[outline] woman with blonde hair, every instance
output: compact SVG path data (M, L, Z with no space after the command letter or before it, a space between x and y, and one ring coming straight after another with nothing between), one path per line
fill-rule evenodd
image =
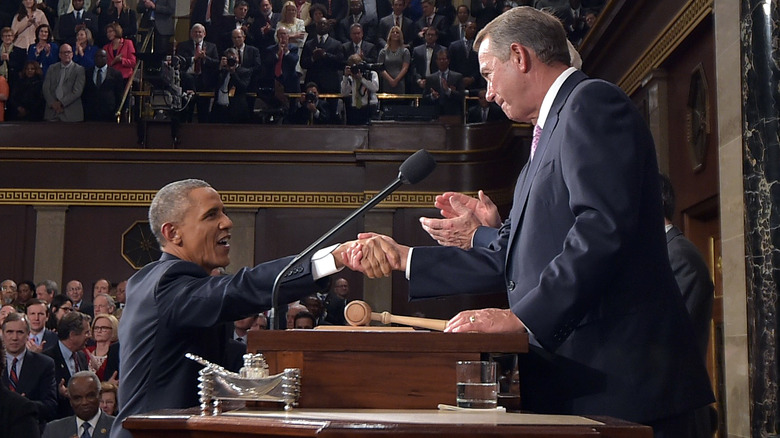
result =
M86 348L90 370L96 373L102 382L109 379L112 376L105 376L108 352L110 346L118 340L118 321L113 315L105 314L97 314L92 323L92 332L95 345Z
M85 27L79 30L76 35L76 42L73 47L74 52L73 61L86 69L94 66L94 58L98 49L94 44L93 36L91 30Z
M289 34L290 44L294 44L301 48L305 42L307 34L305 28L304 20L297 18L298 9L294 1L291 0L284 3L280 20L277 24L277 28L282 27L286 28Z
M403 35L400 27L393 25L388 34L386 47L381 50L378 56L378 63L384 64L384 69L381 73L381 77L380 92L398 94L405 94L405 78L409 69L411 56L408 49L404 46Z

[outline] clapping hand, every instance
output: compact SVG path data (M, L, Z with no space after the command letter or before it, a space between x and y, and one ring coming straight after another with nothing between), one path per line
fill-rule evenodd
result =
M496 206L489 197L480 190L477 199L457 192L447 192L436 197L435 206L439 209L444 219L440 219L421 217L420 221L423 228L429 235L441 245L446 246L454 246L464 249L470 249L473 235L479 226L485 226L497 228L501 225L501 219Z

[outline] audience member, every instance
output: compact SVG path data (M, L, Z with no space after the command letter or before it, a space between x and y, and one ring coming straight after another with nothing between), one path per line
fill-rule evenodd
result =
M232 11L233 15L225 16L219 28L219 37L218 50L222 52L226 49L233 46L232 36L234 30L239 29L243 30L247 44L252 45L256 45L262 37L262 33L259 26L255 25L254 19L248 16L249 6L246 0L237 0ZM254 34L258 34L257 38Z
M47 322L47 327L55 332L62 317L74 311L72 300L65 295L55 295L50 304L49 311L49 319ZM50 344L47 348L51 348Z
M10 91L9 84L7 80L4 76L0 75L0 122L5 122L5 111L6 103L10 95Z
M378 50L376 45L364 39L364 35L363 26L359 23L353 23L350 28L348 41L342 44L345 59L348 59L351 55L358 54L366 63L377 63Z
M54 418L57 405L54 362L50 357L28 350L27 345L31 327L26 315L18 313L11 313L2 324L2 339L6 347L6 354L1 358L9 373L0 373L0 380L3 386L16 393L24 396L35 404L39 421L42 425Z
M10 114L10 118L14 120L25 121L39 121L43 119L45 103L42 92L43 80L43 74L41 69L36 61L26 61L20 73L20 78L16 80L12 88L7 106Z
M85 120L92 121L98 121L115 122L122 96L124 79L119 71L107 66L107 52L103 49L98 49L94 56L94 65L86 70L85 86L82 100L84 105Z
M22 0L17 14L12 22L11 27L14 33L14 46L27 51L30 46L35 44L37 35L36 30L41 24L50 24L44 12L38 8L46 3L37 4L35 0Z
M118 321L114 316L104 313L97 313L92 323L92 336L95 341L95 345L86 348L87 357L89 369L97 374L97 375L102 382L113 376L105 374L107 363L107 358L110 346L118 340ZM101 293L101 296L108 296Z
M351 35L354 23L361 25L361 37L359 41L364 39L372 44L377 44L377 35L376 35L378 23L376 18L371 18L365 13L363 0L349 0L349 14L338 23L335 29L336 36L342 43L355 42ZM345 58L356 52L352 51L345 55ZM376 59L376 53L373 58Z
M16 309L16 301L18 296L16 283L12 280L8 279L0 282L0 296L2 299L1 305L12 305L17 311L20 309Z
M93 298L94 312L95 315L104 314L113 315L116 308L115 302L111 295L103 293L100 293Z
M456 9L453 4L451 0L435 0L435 13L444 17L445 19L445 23L447 26L445 30L449 39L456 37L450 36L449 30L450 26L454 23L456 15Z
M88 370L88 362L85 352L83 351L90 334L89 317L79 312L70 312L62 317L57 326L58 343L47 348L43 352L55 361L55 380L58 385L58 404L56 418L62 418L73 414L72 409L68 400L68 394L65 385L76 372Z
M393 26L387 36L387 44L379 53L378 62L384 66L381 75L380 91L384 93L406 94L406 78L411 62L411 56L409 50L405 47L402 33L400 28Z
M300 93L300 77L297 71L299 64L299 47L289 42L289 32L285 27L281 27L276 30L277 44L271 46L266 49L265 56L262 63L263 71L261 78L260 86L266 88L276 88L275 83L278 82L283 87L284 93ZM289 106L286 97L283 97L285 104L282 106Z
M331 325L327 321L326 316L327 316L323 301L319 298L318 294L313 294L308 296L301 299L300 302L302 304L306 307L308 311L313 317L315 326L324 325Z
M84 68L72 61L73 51L70 45L64 43L59 49L60 62L52 65L48 74L44 75L43 94L46 104L44 119L50 121L77 122L83 121L83 110L81 98L85 81Z
M36 297L41 300L43 300L50 304L51 304L54 297L59 294L59 289L57 283L51 280L43 280L37 284L36 289Z
M470 10L468 6L464 4L465 5L459 5L457 9L456 20L454 24L449 28L449 34L452 42L466 39L466 25L469 20L470 16Z
M249 331L258 330L266 330L269 328L268 325L268 320L267 316L263 313L259 313L257 317L249 330Z
M285 28L289 31L288 32L290 43L300 47L302 47L306 40L307 35L303 19L297 18L297 5L292 1L286 1L283 7L280 20L278 21L276 29Z
M318 89L324 93L339 93L340 89L339 73L343 67L344 63L343 51L340 42L328 35L330 28L329 21L323 18L316 23L317 38L309 40L304 46L300 62L302 68L306 70L306 83L314 82L318 85Z
M92 35L97 34L98 30L98 17L93 13L87 10L84 6L85 0L72 0L73 11L62 15L58 18L56 31L57 39L60 43L67 43L73 46L75 45L78 31L84 29L89 30ZM65 2L68 0L60 0L60 2Z
M117 23L122 29L123 37L134 42L137 32L138 21L136 11L127 7L125 0L111 0L110 5L99 14L99 24L98 31L94 33L97 35L98 46L101 47L109 42L105 30L108 25L112 23Z
M48 303L42 300L35 299L27 306L26 313L31 329L27 345L27 349L34 352L39 353L50 346L56 344L58 340L56 333L45 327L49 318L49 312Z
M258 316L259 315L255 314L248 317L240 319L235 321L233 325L234 327L232 335L232 339L247 345L248 340L247 333L254 323Z
M27 59L37 61L43 70L44 78L48 71L49 67L59 61L59 45L55 42L49 24L41 24L36 30L36 34L35 43L30 45L27 52Z
M480 30L485 27L485 25L494 19L502 13L502 6L497 0L479 0L478 3L479 7L475 9L472 2L472 14L475 18L478 30Z
M100 402L101 382L93 372L84 370L74 373L73 377L68 380L67 389L69 396L70 411L75 414L48 423L43 434L43 438L69 438L75 436L94 438L107 438L115 418L103 412L100 408Z
M106 415L115 416L117 412L117 385L107 382L101 382L100 399L100 408Z
M295 124L310 125L336 124L338 119L331 105L324 100L319 99L319 88L314 82L308 82L305 87L305 92L299 99L296 108L291 111L289 118L291 123Z
M329 28L335 29L339 21L343 19L347 16L349 7L348 0L312 0L312 6L319 4L323 6L326 12L325 16L328 20L329 24Z
M107 54L107 63L110 67L115 69L120 72L126 84L130 78L136 65L137 59L136 59L134 43L130 40L123 38L123 28L117 23L111 23L106 26L105 31L108 42L103 48Z
M197 92L213 91L216 87L220 58L217 46L213 43L206 41L206 28L203 24L195 23L190 30L190 39L181 43L177 47L177 53L184 58L185 62L181 68L182 74L182 85L185 90L191 90ZM207 97L196 96L194 104L191 104L190 111L196 107L199 122L204 123L208 122L211 99Z
M176 0L140 0L137 8L138 12L142 14L141 23L142 27L147 28L153 28L154 52L161 55L169 54L171 50L171 38L174 34L174 17L176 14Z
M10 315L11 314L16 313L16 309L12 305L8 304L9 305L4 305L0 306L0 324L1 324L5 321L6 317Z
M317 24L322 18L326 18L326 9L323 5L319 4L312 4L310 11L310 20L305 28L307 35L306 42L317 38ZM329 33L332 38L334 35L332 29Z
M413 77L415 85L414 92L418 93L422 93L426 86L426 78L430 75L438 70L436 65L437 53L445 48L437 43L438 38L438 34L435 27L429 27L425 34L425 43L414 48L411 55L411 60L413 71Z
M450 45L448 51L451 61L450 69L463 75L464 88L469 89L476 89L483 88L485 84L480 73L478 55L473 49L474 40L477 30L475 21L468 21L466 26L465 39L453 41Z
M445 17L436 13L435 4L435 0L422 0L421 5L422 5L423 15L415 24L415 42L417 45L427 43L426 32L429 28L435 28L437 32L437 38L440 44L446 46L449 42L447 34L452 21L447 22Z
M286 328L290 329L294 328L295 324L295 319L298 314L302 312L308 312L307 308L299 302L295 303L289 303L286 316Z
M348 57L348 63L345 69L341 84L341 94L350 97L348 106L346 104L346 122L350 125L367 125L372 117L378 110L378 102L377 93L379 90L379 82L378 75L375 71L362 69L360 65L363 61L359 54L354 54Z
M22 69L26 58L26 51L14 45L14 31L9 27L5 27L0 31L2 34L2 43L0 43L0 75L6 78L11 86L17 80Z
M251 78L251 71L243 66L240 61L238 50L234 48L228 48L221 59L219 67L219 75L215 92L215 98L211 113L211 121L215 123L247 123L250 118L250 111L247 101L247 91ZM246 53L252 53L258 49L244 45ZM240 29L236 29L233 33L240 34L244 32ZM255 50L250 52L250 48Z
M349 282L344 278L337 278L333 283L332 289L323 297L321 297L325 311L325 319L329 324L338 325L347 325L344 313L347 297L349 293Z
M402 40L408 49L413 42L415 37L415 27L413 21L402 14L405 7L405 0L392 0L392 13L380 19L378 26L378 45L382 48L386 47L388 41L387 40L393 26L397 27L401 30Z
M311 2L307 0L293 0L296 7L297 13L296 17L304 21L304 26L308 26L311 21L311 17L309 11L311 6Z
M35 438L40 437L40 433L36 406L31 401L24 397L9 390L6 385L0 385L0 436L9 437L23 437ZM6 360L0 360L0 374L6 375ZM0 357L5 358L6 356L5 348L0 336Z
M238 55L238 60L242 68L246 69L250 72L249 81L247 85L247 91L256 92L259 86L260 79L262 72L261 57L259 49L257 47L246 44L246 35L243 29L234 29L232 32L233 47L236 51ZM254 109L254 97L246 97L248 110Z
M295 315L292 329L312 329L317 325L314 316L310 312L306 311L301 311Z
M256 42L259 47L267 47L274 44L274 32L281 17L279 13L273 11L270 0L260 0L260 13L256 19L256 23L260 30L259 34L255 35L260 40Z
M478 91L478 105L471 106L468 111L467 123L480 123L496 121L507 120L506 116L496 103L487 101L486 96L486 90L483 89Z
M101 278L96 281L93 286L93 296L96 296L98 294L110 294L111 285L110 281L104 278Z
M65 288L67 296L71 299L74 309L90 316L93 316L93 305L84 301L84 290L81 282L77 280L72 280L67 283Z
M85 68L85 70L91 70L95 64L95 56L98 50L98 47L94 45L93 34L88 28L82 28L76 34L76 41L74 47L74 62Z
M28 280L26 280L19 283L17 289L17 305L21 312L23 313L27 307L27 305L31 303L34 297L35 284Z

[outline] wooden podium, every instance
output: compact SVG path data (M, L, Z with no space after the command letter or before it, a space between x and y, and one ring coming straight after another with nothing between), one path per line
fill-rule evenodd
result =
M436 409L439 403L455 405L455 363L461 360L479 360L487 353L519 353L528 351L528 338L526 334L447 333L421 331L383 331L289 330L285 331L249 331L248 351L263 353L273 375L287 368L299 368L301 372L301 385L300 408Z

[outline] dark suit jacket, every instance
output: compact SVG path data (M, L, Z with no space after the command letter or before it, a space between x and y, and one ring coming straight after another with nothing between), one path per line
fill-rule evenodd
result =
M98 16L91 12L82 9L82 20L76 20L75 11L64 15L60 16L57 23L57 37L60 44L67 43L73 46L76 40L76 26L82 24L92 32L93 38L98 37Z
M76 424L76 416L70 416L50 422L46 427L43 436L45 438L57 438L64 437L81 436L81 430L77 431ZM115 417L106 414L101 412L96 425L91 431L91 438L107 438L112 427Z
M278 80L284 88L285 93L300 93L300 79L296 69L299 58L297 45L290 44L288 53L283 55L282 64L282 75L279 77L275 77L275 69L279 54L279 46L275 45L271 46L266 49L262 64L263 72L260 86L266 88L274 88L274 80Z
M418 79L425 78L426 62L426 45L422 44L414 48L411 54L412 80L417 81ZM437 43L433 48L433 52L429 64L429 69L431 73L437 72L439 70L436 64L436 54L441 50L445 48ZM415 83L413 88L418 88L418 92L422 92Z
M154 22L154 27L160 35L174 35L174 20L173 18L176 12L176 0L156 0L154 12L155 19ZM141 22L147 25L149 24L151 10L147 10L143 2L139 2L137 9L137 11L143 15Z
M215 90L215 99L212 108L213 122L220 123L241 122L239 123L247 122L250 117L250 110L247 98L247 92L251 77L251 70L239 66L234 73L230 73L226 70L221 70L217 82L217 86ZM234 95L229 97L229 103L226 110L217 103L217 97L218 89L223 86L225 79L229 73L231 78L228 81L227 90L234 89Z
M360 49L362 53L363 60L368 63L376 63L378 55L378 50L376 45L370 42L363 40L360 45ZM352 55L356 53L354 49L354 43L351 41L342 44L343 55L345 62Z
M0 385L0 437L18 437L33 438L40 437L40 432L38 424L37 410L33 402L18 394L11 391L4 385Z
M115 122L116 118L115 114L121 101L121 97L124 90L124 81L120 72L114 68L108 67L105 75L99 87L96 86L94 80L95 66L86 70L85 79L85 86L82 98L84 106L85 120L92 121L104 121ZM82 313L89 311L90 316L93 312L93 305L84 303Z
M90 317L94 317L94 308L92 304L82 300L82 301L78 309L80 312L90 316ZM85 72L85 85L84 90L86 90L88 83L91 82L91 77L88 79ZM109 67L109 70L116 70ZM95 82L92 82L93 87ZM83 99L83 93L82 95L82 101ZM86 114L86 107L85 112ZM121 77L121 72L120 75Z
M215 44L207 41L203 41L202 47L206 55L201 64L201 71L200 75L192 75L191 79L195 91L211 91L216 85L218 70L221 57ZM190 39L177 45L177 54L183 57L186 62L181 71L186 73L192 65L195 52L195 45L194 41Z
M185 353L190 352L218 364L224 356L226 336L222 325L268 309L271 305L270 289L277 275L292 258L283 258L240 270L234 275L212 277L197 265L163 252L159 261L148 264L128 280L128 302L123 313L119 331L121 370L119 397L120 412L114 425L113 438L130 437L130 432L121 429L121 421L129 415L165 408L184 408L198 405L197 384L198 372L202 366L184 357ZM312 280L310 259L306 259L286 272L281 283L279 303L294 301L327 287L327 280L316 282Z
M311 123L315 125L325 125L338 123L336 112L329 103L323 99L318 99L315 107L319 110L319 114L315 116L309 111L306 105L301 105L299 101L295 103L295 108L291 110L290 115L288 119L290 123L305 125Z
M55 368L54 373L55 383L58 388L63 381L66 386L71 376L69 369L64 359L60 350L59 343L55 343L47 347L42 353L53 359ZM66 417L74 414L68 399L61 396L57 390L57 407L55 417L60 418ZM88 370L88 364L86 356L83 351L78 351L77 356L80 370Z
M16 392L24 395L36 405L39 421L44 424L54 418L57 406L57 391L54 376L54 363L51 358L42 354L35 353L28 350L25 354L19 374L19 381ZM8 371L1 373L0 380L5 388L9 388Z
M330 10L330 14L327 18L336 19L334 20L339 21L346 17L349 12L349 4L348 0L312 0L311 4L320 4L325 7L326 11Z
M329 36L321 46L316 37L304 43L304 48L301 55L301 67L307 70L306 75L305 83L314 82L318 85L318 90L322 93L340 93L340 80L339 73L343 70L344 63L343 50L340 42L336 39ZM313 54L316 48L322 48L325 52L323 57L315 59Z
M377 36L378 44L380 48L384 48L386 45L386 39L391 29L395 24L393 15L391 14L385 16L379 20ZM401 28L405 45L413 47L415 36L415 29L414 22L410 19L403 16Z
M614 84L588 78L578 70L566 80L556 96L544 126L534 158L519 175L510 216L500 229L479 228L474 237L474 249L467 251L449 247L415 248L411 261L410 294L413 298L429 297L447 291L452 294L507 290L510 308L531 332L539 346L519 357L523 408L542 413L606 415L643 423L691 411L714 401L707 373L692 337L692 327L670 268L663 235L658 169L651 135L636 107Z
M485 83L479 72L479 66L478 53L472 49L467 52L466 45L463 40L458 40L451 43L448 50L450 61L450 69L460 73L465 77L472 77L474 80L471 85L466 88L470 89L478 89L485 88Z
M450 41L448 32L451 22L448 23L445 17L435 13L431 25L437 29L438 35L437 43L447 47ZM415 38L414 43L418 45L426 43L424 37L420 37L420 33L423 29L428 27L426 20L426 17L422 17L414 23L415 29Z
M358 22L362 26L363 34L363 40L376 44L377 42L377 30L378 22L370 18L363 12ZM338 22L336 29L336 37L343 43L351 42L350 35L350 28L354 22L354 17L350 14Z
M428 104L437 105L440 115L463 115L463 102L464 96L463 75L455 71L449 70L447 81L448 87L454 86L456 90L451 90L448 96L442 89L440 75L439 71L426 77L426 85L423 94L423 103ZM432 91L436 91L440 96L434 99Z
M488 114L486 122L498 121L507 119L506 115L503 112L495 103L491 102L488 108ZM478 105L474 105L468 109L467 123L479 123L483 122L482 117L482 108Z
M666 234L667 247L670 263L692 322L697 346L702 357L706 357L710 336L710 327L711 323L714 286L711 279L709 268L694 244L686 238L678 228L673 226Z
M261 74L261 55L259 49L251 45L245 44L244 47L243 55L240 60L241 64L241 67L248 69L250 72L250 77L248 87L248 91L255 92L259 85Z

